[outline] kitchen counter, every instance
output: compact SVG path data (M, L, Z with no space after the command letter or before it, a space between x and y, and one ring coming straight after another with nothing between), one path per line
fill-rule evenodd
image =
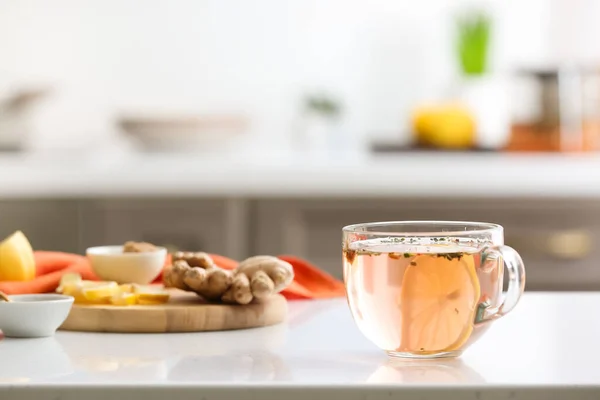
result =
M4 400L167 399L330 399L337 395L345 399L388 399L396 395L408 400L519 399L600 399L600 369L595 365L600 355L600 318L596 317L600 293L528 293L512 313L495 323L482 339L457 359L425 361L392 361L363 337L354 325L344 300L300 301L291 302L288 323L259 329L192 334L134 335L58 332L55 337L43 339L5 339L0 342L0 399Z
M152 155L117 153L112 154L18 155L0 156L0 197L17 198L141 196L176 197L195 196L216 197L289 197L314 198L351 196L356 198L393 196L500 197L565 197L600 198L600 157L595 155L501 154L489 153L429 153L359 156L336 159L313 158L297 154L271 153L259 154L253 153L218 155Z

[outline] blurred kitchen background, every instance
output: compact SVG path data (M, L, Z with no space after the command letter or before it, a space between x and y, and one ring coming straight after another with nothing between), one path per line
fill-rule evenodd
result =
M295 253L341 278L341 227L346 224L380 220L443 219L497 222L506 226L506 242L521 253L527 265L528 290L595 290L600 288L600 49L600 2L593 0L404 1L383 0L0 0L0 236L22 229L37 249L83 252L87 246L144 240L178 249L211 251L239 259L249 255Z

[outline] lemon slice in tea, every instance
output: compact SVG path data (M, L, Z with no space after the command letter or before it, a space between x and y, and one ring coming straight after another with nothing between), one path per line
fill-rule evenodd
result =
M448 257L443 254L426 254L416 256L406 270L403 279L400 297L400 307L402 318L402 328L400 346L397 351L423 354L454 351L460 349L470 337L473 329L473 321L480 295L480 286L476 273L473 255L464 253L454 257Z

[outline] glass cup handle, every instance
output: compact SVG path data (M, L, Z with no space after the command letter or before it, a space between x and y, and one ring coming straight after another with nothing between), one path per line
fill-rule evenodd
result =
M476 323L485 322L499 318L505 315L515 307L524 291L525 287L525 273L524 264L519 254L510 246L503 245L488 248L483 251L482 257L482 268L489 259L495 262L502 262L508 274L508 286L503 298L502 303L496 307L488 307L484 304L479 305L482 309L477 312Z

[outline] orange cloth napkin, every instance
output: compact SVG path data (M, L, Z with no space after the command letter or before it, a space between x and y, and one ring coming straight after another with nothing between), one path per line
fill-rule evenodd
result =
M84 280L98 280L92 269L88 259L84 256L61 252L38 251L34 252L36 267L36 279L27 282L5 281L0 281L0 290L7 294L21 294L46 293L55 291L63 274L68 273L79 273ZM307 261L297 257L282 254L279 258L290 263L294 269L295 278L291 285L282 291L282 295L289 299L309 299L343 297L345 293L344 284ZM212 258L219 267L230 270L234 269L239 264L235 260L219 255L211 254ZM154 283L160 283L163 276L159 276Z

